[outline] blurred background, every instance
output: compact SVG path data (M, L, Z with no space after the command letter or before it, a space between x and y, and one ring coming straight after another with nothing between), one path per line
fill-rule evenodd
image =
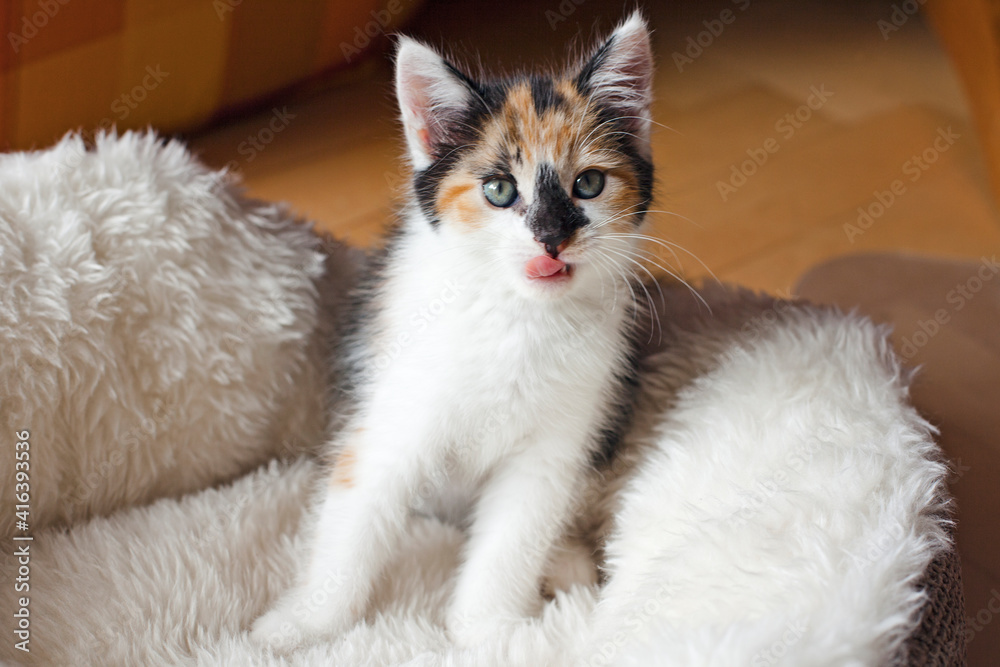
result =
M0 49L0 145L5 151L47 147L70 129L153 127L186 140L208 165L230 169L259 198L284 201L319 229L360 245L371 245L390 216L405 173L391 84L391 32L402 29L468 61L500 71L560 63L590 45L637 3L650 18L657 61L654 146L658 183L651 233L677 246L655 262L691 280L719 279L785 296L799 296L858 310L895 327L894 342L906 362L923 368L912 390L919 409L942 430L941 441L954 467L971 664L996 664L1000 644L1000 545L995 534L1000 521L1000 274L1000 219L996 203L1000 176L1000 56L997 0L849 0L841 2L758 0L510 0L501 4L469 0L13 0L4 2L0 22L6 43Z

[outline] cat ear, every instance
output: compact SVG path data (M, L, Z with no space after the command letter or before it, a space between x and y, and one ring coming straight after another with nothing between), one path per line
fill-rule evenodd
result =
M578 88L600 105L611 109L616 116L624 120L624 125L636 136L641 152L649 154L649 139L651 116L653 61L648 27L640 11L635 11L616 28L605 43L598 47L580 71L576 80Z
M396 56L396 92L413 167L419 171L428 167L436 157L439 149L449 138L449 134L454 123L469 106L473 97L473 92L461 75L432 49L410 38L402 36Z

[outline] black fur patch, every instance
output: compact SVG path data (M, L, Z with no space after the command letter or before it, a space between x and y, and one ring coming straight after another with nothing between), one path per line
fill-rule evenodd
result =
M332 365L336 372L336 381L332 386L332 391L342 400L355 400L360 388L370 383L367 373L371 371L374 360L369 357L369 343L377 334L375 320L380 308L378 301L386 280L386 273L393 260L393 255L404 230L401 217L397 217L385 233L383 246L369 252L359 273L359 279L349 294L345 310L346 316L339 320L337 330L337 343Z
M527 212L527 224L537 240L543 243L557 245L569 237L577 230L588 224L589 220L581 208L575 205L561 184L554 168L549 164L543 164L539 167L536 182L535 200Z
M591 462L598 470L606 470L612 466L620 450L635 413L636 401L640 387L639 356L639 344L635 333L643 328L632 326L626 343L628 350L623 366L616 371L615 378L617 385L615 394L606 409L604 420L596 437L596 447L593 452Z
M599 48L581 70L575 80L575 85L582 96L588 97L592 90L592 79L595 72L602 67L606 60L613 44L613 39L609 39Z
M502 148L498 159L493 167L493 173L487 175L490 176L497 174L501 174L514 181L512 174L512 160L509 152L507 148Z
M598 123L602 125L598 134L604 134L612 144L613 149L626 159L637 179L637 187L641 203L635 210L641 218L647 210L652 199L654 184L654 174L652 162L640 154L633 132L635 128L632 119L622 118L617 110L605 105L600 105L598 115Z
M551 78L542 76L535 75L530 77L529 83L533 104L536 114L540 116L547 110L562 107L566 105L566 100L555 88Z
M440 184L464 153L471 145L467 144L464 149L460 147L455 147L440 158L436 160L426 169L417 173L414 179L414 189L420 208L431 224L436 226L440 221L436 206L437 194Z

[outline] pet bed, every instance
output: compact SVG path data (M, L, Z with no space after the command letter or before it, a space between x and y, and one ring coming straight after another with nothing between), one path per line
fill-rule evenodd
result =
M339 243L323 242L277 207L246 200L226 177L201 167L181 146L148 135L100 136L78 168L59 170L67 155L80 155L81 141L71 136L49 151L0 157L0 421L6 442L29 430L31 511L28 532L14 524L14 445L3 447L0 530L8 545L30 545L26 566L8 548L0 558L0 604L7 622L0 659L24 664L197 665L797 665L962 664L961 580L951 543L946 471L930 427L907 402L907 379L882 330L859 316L722 287L703 288L698 299L684 288L664 283L642 358L645 395L662 403L655 421L635 425L630 435L653 445L622 494L615 533L607 545L607 582L558 592L540 614L474 648L456 649L447 639L442 618L463 537L455 527L416 515L364 622L343 636L278 657L250 642L247 628L291 582L307 546L308 504L321 470L312 457L337 401L323 390L333 322L362 260ZM19 626L29 631L27 653L16 648ZM14 590L18 577L31 584L24 593Z

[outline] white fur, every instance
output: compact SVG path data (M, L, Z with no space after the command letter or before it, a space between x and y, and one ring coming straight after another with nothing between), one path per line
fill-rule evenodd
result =
M769 319L774 309L747 306L748 315L726 319L743 301L721 303L710 298L716 325L672 339L653 365L658 382L681 387L678 402L658 416L649 440L650 461L629 487L617 537L611 541L612 577L605 589L575 587L544 607L541 616L510 627L474 648L454 647L443 627L462 545L461 532L433 519L410 516L400 543L374 592L366 619L343 636L276 657L249 640L247 626L288 585L307 556L310 536L305 510L312 486L326 484L312 462L267 466L230 486L122 512L71 528L36 532L31 565L32 655L18 654L9 641L0 642L0 660L23 660L29 664L368 665L559 666L601 664L642 665L885 665L899 639L912 628L917 580L941 543L942 522L931 517L940 504L942 470L926 426L906 402L905 387L880 331L864 320L801 306L783 320ZM741 527L725 521L744 506L738 491L789 469L791 451L831 423L843 430L790 483L778 487ZM697 355L712 361L715 369L674 382ZM0 609L14 609L15 592L7 580L0 588ZM7 550L0 557L0 573L13 572L14 559ZM667 290L668 301L684 303L684 293ZM823 531L822 517L838 517Z
M120 137L100 135L89 152L79 137L69 136L48 151L2 155L0 162L0 426L7 439L16 431L30 432L30 527L64 523L212 484L247 471L276 454L294 454L318 444L324 427L325 350L317 294L320 280L330 280L337 299L351 275L347 251L329 248L345 269L325 272L317 238L307 226L295 223L280 207L244 199L223 177L199 164L182 145L147 134L127 133ZM0 464L0 498L14 498L14 467ZM0 537L14 532L14 512L0 512Z

